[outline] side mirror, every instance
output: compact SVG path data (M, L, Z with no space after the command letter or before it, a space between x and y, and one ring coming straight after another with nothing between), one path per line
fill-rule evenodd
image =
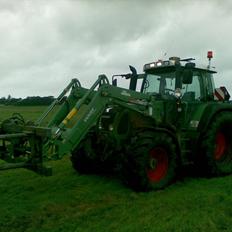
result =
M183 72L182 79L182 83L185 84L191 84L193 79L193 74L192 70L188 69L185 69Z

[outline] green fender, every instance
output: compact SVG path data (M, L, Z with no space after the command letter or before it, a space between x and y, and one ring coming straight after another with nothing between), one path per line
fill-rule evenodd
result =
M209 103L205 105L206 106L202 108L203 110L201 116L199 113L199 123L198 128L197 128L199 132L204 133L207 129L208 127L217 116L219 114L223 112L231 112L232 114L232 105L228 103L218 102L214 102L210 103L209 105Z

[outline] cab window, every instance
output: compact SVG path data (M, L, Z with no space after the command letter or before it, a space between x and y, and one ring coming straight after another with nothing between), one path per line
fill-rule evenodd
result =
M200 81L202 77L201 77L199 72L193 72L193 76L192 83L190 84L182 84L182 100L185 101L190 101L201 100L201 90Z
M169 73L155 74L147 74L145 82L143 88L143 92L146 93L159 94L164 95L168 95L172 93L174 93L175 90L176 80L174 71Z

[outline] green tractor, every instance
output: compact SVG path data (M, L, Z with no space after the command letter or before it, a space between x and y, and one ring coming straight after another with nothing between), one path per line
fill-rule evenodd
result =
M61 158L67 154L71 154L71 160L74 167L80 174L117 172L126 184L138 191L144 191L164 188L175 180L180 169L189 165L196 167L196 172L208 176L218 176L232 173L232 106L229 102L230 97L225 87L215 89L213 78L214 71L209 66L205 68L196 67L192 59L181 59L177 57L172 57L165 61L161 60L144 65L144 73L138 75L135 68L130 66L131 74L114 75L111 84L105 75L100 75L98 79L90 89L83 88L78 80L73 79L60 95L35 123L27 123L17 114L2 122L0 138L2 142L0 149L0 158L8 162L0 167L2 169L25 167L45 175L51 170L44 166L44 161ZM117 80L119 76L129 80L129 89L117 87ZM209 52L208 57L210 62L213 53Z

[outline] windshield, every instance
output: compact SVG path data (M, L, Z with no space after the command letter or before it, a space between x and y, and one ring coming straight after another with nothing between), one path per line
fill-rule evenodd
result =
M154 95L158 95L163 97L167 97L174 96L175 90L178 88L181 92L182 96L182 100L187 101L198 101L202 99L203 84L202 81L206 79L211 83L210 79L209 78L211 77L206 78L202 78L202 72L195 69L192 73L192 78L188 81L190 82L183 81L184 76L183 72L173 71L171 72L147 74L143 87L143 92L146 93ZM213 90L213 86L209 86L209 83L206 83L203 85L207 86L208 91L207 95L212 95Z
M143 92L145 93L160 94L164 95L165 94L170 94L170 92L174 92L176 83L175 82L176 78L175 77L175 72L171 72L169 73L151 74L147 74L146 80L145 80Z

